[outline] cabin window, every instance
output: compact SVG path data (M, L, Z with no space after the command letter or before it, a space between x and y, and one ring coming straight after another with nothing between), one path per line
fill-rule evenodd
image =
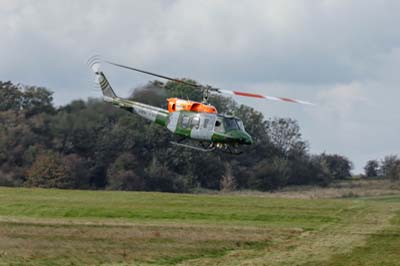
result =
M191 123L192 127L196 128L197 129L199 128L200 120L200 118L196 116L192 118Z
M204 123L203 127L206 128L207 128L209 123L209 119L205 119L204 122Z
M189 116L185 115L184 115L182 119L182 126L183 128L187 128L189 125Z

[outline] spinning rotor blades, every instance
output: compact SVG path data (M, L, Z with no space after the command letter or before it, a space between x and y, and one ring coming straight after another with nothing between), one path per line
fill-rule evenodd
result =
M311 103L306 101L291 98L281 97L269 96L251 93L238 91L234 91L216 88L209 86L194 84L179 79L173 78L144 70L139 69L124 65L108 61L103 61L112 65L134 71L161 78L172 81L190 86L199 89L203 91L203 93L214 92L232 95L262 99L275 101L284 102L294 103L308 105L315 105Z
M268 96L257 94L244 92L227 90L220 89L219 91L222 93L227 94L239 96L249 97L262 99L275 101L284 102L294 103L308 105L313 105L315 104L305 101L291 98Z
M112 65L123 68L146 74L154 76L168 80L184 84L190 86L198 88L201 88L201 85L191 84L193 83L185 82L185 81L173 78L158 74L143 70L142 70L135 68L108 61L103 61L105 62Z

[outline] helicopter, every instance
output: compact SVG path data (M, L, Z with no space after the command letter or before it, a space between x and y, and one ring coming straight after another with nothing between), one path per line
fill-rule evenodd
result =
M249 145L253 144L253 140L249 133L247 133L242 120L236 116L225 114L220 114L214 106L208 103L208 99L211 93L215 93L241 96L269 100L310 105L314 105L309 102L290 98L276 97L244 92L227 90L213 87L209 85L203 85L189 82L185 80L177 79L109 61L103 60L96 55L88 59L88 64L95 74L96 82L99 86L102 92L104 101L110 103L119 108L129 111L166 128L179 137L179 141L171 141L171 144L182 147L192 149L203 152L210 152L216 150L231 154L242 154L240 148L244 145ZM201 102L194 101L177 98L167 98L168 108L164 109L154 106L131 100L118 97L114 91L102 70L102 63L103 63L149 75L186 85L202 92L203 98ZM200 145L192 145L184 142L190 140L194 140Z

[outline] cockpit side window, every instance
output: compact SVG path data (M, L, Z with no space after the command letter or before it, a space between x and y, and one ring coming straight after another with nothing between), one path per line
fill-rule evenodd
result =
M239 127L242 131L246 131L245 130L243 123L240 119L236 119L236 121Z
M225 129L224 131L224 128L221 118L217 118L216 123L215 121L215 126L214 128L215 132L224 133Z

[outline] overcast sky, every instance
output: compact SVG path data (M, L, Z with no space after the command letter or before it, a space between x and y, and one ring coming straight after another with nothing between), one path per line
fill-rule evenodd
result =
M202 1L166 1L40 0L0 0L0 80L10 80L16 83L45 86L53 91L56 105L64 104L74 99L100 96L93 89L93 77L85 63L92 54L100 54L107 59L177 77L187 77L226 89L240 90L268 95L292 97L314 102L318 105L313 107L235 98L238 102L254 106L268 117L275 116L292 117L299 121L305 139L309 140L312 152L340 153L349 157L355 164L355 172L360 172L367 159L377 159L389 154L399 154L400 110L398 102L400 98L400 29L400 1L370 0L318 0ZM105 70L112 84L121 96L126 96L132 88L146 83L150 77L108 67Z

